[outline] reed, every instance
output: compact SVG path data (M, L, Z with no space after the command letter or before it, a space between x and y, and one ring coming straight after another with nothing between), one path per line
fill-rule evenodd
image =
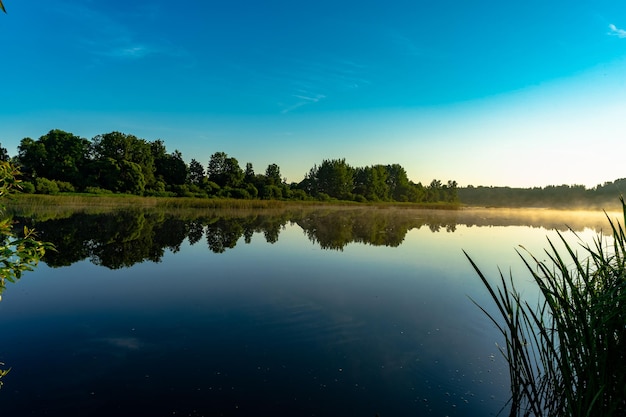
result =
M506 279L500 270L499 284L492 284L469 256L465 254L487 289L499 312L494 316L477 304L504 336L506 343L501 349L509 365L511 391L510 416L626 416L626 235L620 221L613 222L607 214L613 241L599 233L590 245L579 239L580 255L559 231L558 240L564 246L560 250L548 239L547 260L541 261L524 249L517 251L540 291L541 297L538 305L531 305L516 289L511 274ZM626 206L624 199L620 199L626 225Z

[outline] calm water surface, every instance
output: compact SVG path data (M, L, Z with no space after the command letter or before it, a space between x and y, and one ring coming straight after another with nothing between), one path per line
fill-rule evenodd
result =
M486 210L453 212L347 209L274 213L207 213L181 216L146 212L123 212L106 215L77 214L39 222L24 218L60 249L38 268L6 288L0 303L0 362L11 368L0 391L0 415L5 416L203 416L456 416L496 416L508 399L508 371L496 345L503 339L468 297L492 309L486 293L461 251L466 249L486 273L496 278L498 265L518 277L519 287L532 298L535 293L514 249L519 243L538 254L546 245L546 236L556 237L552 229L572 225L583 239L590 239L605 222L601 213L531 212Z

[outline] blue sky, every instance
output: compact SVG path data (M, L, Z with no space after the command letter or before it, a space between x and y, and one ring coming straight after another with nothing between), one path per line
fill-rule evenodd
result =
M526 1L522 2L421 0L212 1L76 0L48 1L2 0L9 14L0 15L0 76L0 142L13 156L22 137L38 138L52 129L62 129L89 139L98 134L119 130L149 140L163 139L169 151L180 150L188 163L193 157L205 165L213 152L223 151L262 172L269 163L277 163L289 181L300 181L313 165L329 158L344 158L353 166L400 163L415 183L454 179L462 185L542 186L552 184L583 184L587 186L626 177L623 163L626 144L626 1Z

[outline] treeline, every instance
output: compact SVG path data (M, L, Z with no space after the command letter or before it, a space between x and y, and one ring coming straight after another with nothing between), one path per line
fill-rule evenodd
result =
M606 209L616 206L619 202L619 196L626 194L626 178L600 184L592 188L587 188L583 185L565 185L528 188L494 187L480 186L476 187L470 186L458 189L458 196L464 205L494 207L539 207L562 208L585 208L583 207Z
M398 164L352 167L342 159L325 160L311 168L301 182L287 184L277 164L269 164L263 173L256 173L250 161L241 167L238 160L222 152L215 152L205 164L193 158L188 165L178 150L168 152L162 140L148 141L129 134L114 132L98 135L89 140L61 130L52 130L36 140L25 138L20 141L17 155L11 159L20 169L24 176L23 188L26 193L55 194L64 192L109 193L122 193L146 196L172 196L210 198L218 197L248 199L314 200L387 201L422 203L438 202L457 203L457 182L433 180L427 187L409 180L404 168ZM0 146L0 158L10 160L7 151Z

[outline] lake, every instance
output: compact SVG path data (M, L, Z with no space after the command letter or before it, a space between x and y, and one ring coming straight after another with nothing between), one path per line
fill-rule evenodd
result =
M537 294L515 250L520 245L539 256L559 229L572 243L577 240L566 224L588 243L602 229L609 231L603 212L475 209L445 211L390 208L292 208L270 211L159 212L126 210L100 214L80 212L23 217L19 221L38 229L43 240L54 242L59 252L50 252L36 270L25 274L19 282L7 284L0 303L0 362L11 368L0 390L1 416L115 416L120 415L187 416L486 416L498 414L509 398L508 369L497 347L504 339L471 299L494 312L489 296L461 250L465 249L488 276L497 280L498 267L514 276L519 287L531 301Z

